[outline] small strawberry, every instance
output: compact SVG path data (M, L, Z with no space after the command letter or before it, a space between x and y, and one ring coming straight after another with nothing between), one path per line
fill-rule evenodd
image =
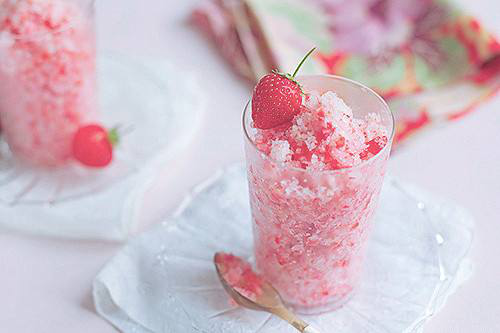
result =
M306 54L292 75L281 73L274 71L270 74L265 75L258 83L254 89L252 100L252 117L255 127L261 129L270 129L288 122L292 120L299 112L302 102L303 91L300 85L295 79L295 77L304 62L315 49L315 47Z
M89 167L100 168L107 166L111 163L113 156L113 147L118 143L119 139L117 128L113 128L109 132L104 128L97 124L90 124L80 127L77 131L74 136L72 144L73 157L82 164Z

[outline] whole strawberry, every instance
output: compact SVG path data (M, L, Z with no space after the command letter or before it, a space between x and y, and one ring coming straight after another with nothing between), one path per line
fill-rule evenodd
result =
M293 75L275 72L265 75L258 83L254 89L252 100L252 117L255 127L261 129L268 129L273 128L291 121L299 112L302 102L303 91L300 85L295 79L295 77L304 62L315 49L315 47L306 54L296 69Z
M110 164L113 158L113 148L118 142L118 133L116 128L112 129L108 132L105 128L97 124L91 124L80 127L74 135L72 146L73 152L73 157L82 164L88 167L97 168L101 168Z

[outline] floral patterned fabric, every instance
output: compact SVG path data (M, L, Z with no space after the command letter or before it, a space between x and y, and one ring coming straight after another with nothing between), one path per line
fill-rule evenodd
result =
M193 12L193 21L209 35L239 74L253 82L272 69L291 71L304 53L314 45L319 47L313 58L302 69L302 74L327 73L344 76L361 82L371 87L388 100L397 120L396 144L422 129L441 123L457 119L471 111L480 103L500 90L500 43L482 27L480 23L447 1L439 0L237 0L231 1L211 0Z

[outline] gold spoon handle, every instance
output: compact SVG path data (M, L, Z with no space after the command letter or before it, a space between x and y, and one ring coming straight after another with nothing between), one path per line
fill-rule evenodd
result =
M299 318L293 313L291 311L284 307L280 307L272 310L272 313L281 318L289 323L299 331L299 332L304 333L320 333L318 330L309 325L305 322Z
M294 327L299 331L303 333L306 328L309 325L306 323L285 307L280 307L272 309L272 313L291 324Z
M302 333L320 333L320 331L316 329L311 326L307 326L303 331Z

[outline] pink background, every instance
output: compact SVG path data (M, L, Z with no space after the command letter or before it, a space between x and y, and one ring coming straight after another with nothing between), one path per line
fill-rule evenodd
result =
M178 157L176 162L167 166L147 195L141 214L144 227L160 220L168 215L180 202L188 190L224 165L243 160L243 152L240 116L250 90L232 74L215 51L199 34L186 25L185 18L196 1L154 0L143 1L123 0L97 1L100 48L142 55L166 57L187 70L195 69L206 82L204 88L209 96L208 110L201 130L188 150ZM498 256L500 250L500 97L483 105L472 115L450 126L425 135L401 150L391 158L389 170L392 174L454 200L469 209L477 218L477 231L472 255L475 263L475 275L452 296L444 309L435 316L426 327L425 333L500 332L500 268ZM92 280L109 258L120 249L120 244L58 240L7 233L1 233L0 241L0 332L81 333L93 332L106 333L117 331L95 314L90 294ZM500 37L498 17L500 2L491 0L465 1L459 1Z

